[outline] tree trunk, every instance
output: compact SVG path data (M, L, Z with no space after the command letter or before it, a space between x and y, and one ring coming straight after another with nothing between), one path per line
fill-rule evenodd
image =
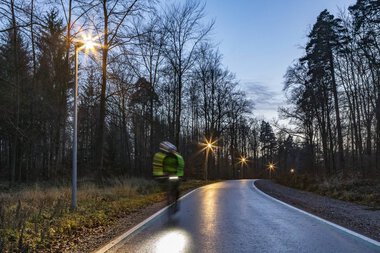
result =
M182 79L182 67L180 63L179 67L178 84L177 105L178 103L176 114L176 120L175 139L175 144L179 149L180 139L181 121L182 102Z
M104 41L102 51L102 77L101 88L99 120L98 124L97 139L97 144L96 146L97 150L96 154L97 159L98 173L102 173L103 166L104 160L103 156L104 142L104 127L105 123L106 105L106 100L107 78L107 69L108 47L109 47L108 42L108 17L106 1L103 2L104 26Z
M340 114L338 97L337 90L337 86L335 78L334 60L332 51L330 50L329 55L330 53L330 69L332 77L332 81L335 111L337 124L338 139L338 143L339 155L338 153L339 161L339 170L343 172L343 176L345 177L346 176L344 160L343 140L342 133L341 121Z
M13 55L15 75L15 95L16 99L15 118L15 131L13 134L12 154L11 171L11 185L15 184L16 178L17 155L18 145L18 132L20 116L20 102L21 104L20 90L18 58L19 58L18 54L17 35L17 26L15 14L15 9L14 2L15 1L11 0L11 10L12 18L13 34L12 38L13 48Z

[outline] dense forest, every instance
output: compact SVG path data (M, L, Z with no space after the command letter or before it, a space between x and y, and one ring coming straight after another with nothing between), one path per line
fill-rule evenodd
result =
M78 172L80 177L100 178L104 176L150 176L153 155L161 141L168 140L176 145L187 161L187 176L203 178L204 172L204 153L200 144L206 140L215 141L218 148L212 153L207 166L215 169L208 174L212 177L235 177L236 159L248 152L248 137L250 129L252 104L239 89L236 77L221 62L222 55L214 45L210 33L215 22L205 19L204 3L193 0L169 3L139 0L127 1L110 0L78 1L35 1L12 0L1 1L0 92L0 175L12 183L42 180L64 180L70 176L73 135L73 106L75 67L74 50L76 41L84 36L95 36L98 52L79 52L78 159Z
M291 169L297 173L307 173L316 177L345 176L378 177L380 172L380 3L376 0L359 0L336 18L325 9L318 17L308 36L304 57L296 60L285 73L285 91L289 102L280 109L280 116L290 121L286 127L254 118L252 114L254 103L239 87L239 80L222 63L222 56L212 38L213 20L207 19L203 2L195 0L165 2L142 0L88 0L0 0L0 178L13 185L20 182L49 181L66 181L70 176L72 159L75 64L74 49L77 40L92 34L98 47L96 52L79 52L78 161L78 173L81 178L98 178L123 175L127 176L150 177L152 157L161 141L168 140L176 145L186 160L186 177L204 178L206 167L210 178L234 178L268 176L268 164L273 163L276 174L289 173ZM217 146L209 154L204 151L202 144L207 140Z
M297 147L302 149L303 157L308 163L304 170L313 175L374 178L380 176L380 6L380 2L376 0L358 0L356 4L348 8L348 12L343 10L337 18L326 10L322 11L318 17L309 34L304 56L294 62L285 75L285 90L287 94L289 105L281 109L282 116L289 119L296 127L294 134L302 138L302 145Z

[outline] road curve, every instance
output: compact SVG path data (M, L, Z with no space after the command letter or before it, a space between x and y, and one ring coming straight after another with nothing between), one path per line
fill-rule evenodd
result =
M373 243L309 215L283 204L260 192L253 184L254 180L237 180L216 183L200 188L181 200L181 209L175 216L169 219L166 211L161 213L118 243L106 252L155 252L159 253L182 252L293 252L361 252L380 252L380 247L378 242Z

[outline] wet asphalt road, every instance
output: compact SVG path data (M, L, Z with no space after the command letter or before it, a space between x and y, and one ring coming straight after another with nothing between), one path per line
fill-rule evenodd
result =
M108 252L155 252L159 253L182 252L322 252L380 252L380 248L341 230L279 203L260 193L252 186L253 180L241 180L237 181L228 181L212 184L197 190L182 200L180 211L169 219L167 213L162 214L145 225Z

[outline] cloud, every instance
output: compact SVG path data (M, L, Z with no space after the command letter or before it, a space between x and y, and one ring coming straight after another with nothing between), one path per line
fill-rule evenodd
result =
M246 82L241 84L241 88L246 92L248 98L252 99L255 105L255 110L260 111L271 111L277 113L278 107L284 104L283 93L271 90L268 86L263 84L259 82Z

